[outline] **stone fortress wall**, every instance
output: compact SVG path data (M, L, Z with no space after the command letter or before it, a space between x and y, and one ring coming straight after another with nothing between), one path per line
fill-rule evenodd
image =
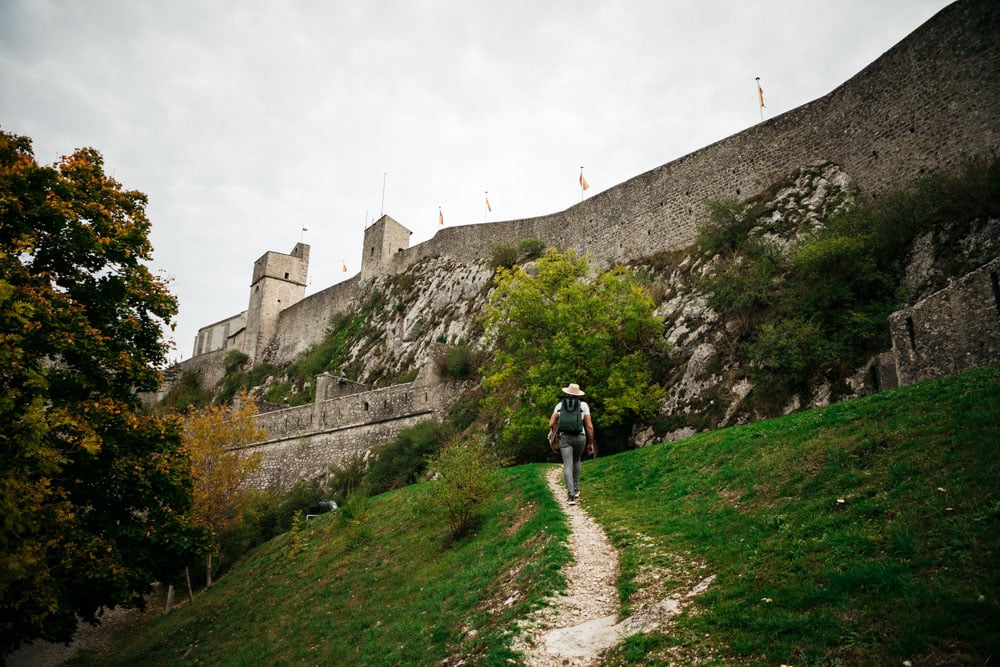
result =
M623 182L561 212L525 219L473 224L440 229L431 239L410 248L409 231L386 215L366 230L360 276L311 296L280 313L279 340L271 342L271 361L286 362L322 338L331 313L349 310L362 282L375 276L398 274L425 257L448 256L467 263L484 260L496 246L536 237L549 245L579 238L575 248L607 266L689 246L695 238L698 222L705 219L707 200L744 197L760 192L800 166L824 159L835 163L850 175L862 193L874 196L930 171L954 168L973 155L987 155L1000 149L1000 36L1000 7L989 0L961 0L948 7L855 76L828 95Z
M762 191L801 166L825 159L836 164L849 174L862 193L875 197L924 173L958 167L971 157L996 155L1000 146L1000 4L994 0L960 0L946 8L851 79L823 97L628 180L563 211L533 218L442 228L431 240L409 247L410 231L386 215L366 230L361 274L310 296L276 305L280 282L296 276L267 276L269 302L261 302L253 291L247 313L228 318L199 332L196 355L181 366L211 370L208 355L215 357L224 349L241 348L253 359L285 363L322 339L332 314L354 309L365 282L376 276L397 274L426 257L447 256L465 263L488 259L492 248L531 237L552 245L566 238L580 239L575 248L607 266L689 246L695 238L698 222L705 219L707 200L746 197ZM902 318L921 332L921 341L950 336L944 328L957 320L938 317L939 309L914 307ZM912 336L894 320L893 336L901 351ZM900 368L900 379L923 377L911 366L924 358L915 357ZM304 255L307 267L309 246L298 245L288 257ZM984 308L969 313L971 317L986 317ZM271 264L281 264L280 258L270 257Z
M375 276L398 274L425 257L446 256L470 263L489 257L492 248L531 237L550 243L579 238L576 249L607 265L686 247L695 239L698 221L706 219L706 200L745 197L762 191L800 166L820 160L833 161L849 174L862 193L874 196L929 171L954 168L972 156L996 153L1000 145L1000 6L988 0L958 0L830 94L621 183L563 211L533 218L441 228L431 239L410 248L409 231L386 215L366 230L361 272L354 278L279 308L261 308L264 316L276 319L271 329L280 340L247 340L247 347L271 348L267 360L284 363L323 337L331 313L349 310L363 282ZM246 331L260 329L252 310L246 314ZM198 332L200 341L214 327L230 324L231 318Z
M239 448L242 453L262 452L264 456L255 484L261 488L270 485L282 487L301 479L322 475L333 465L353 454L364 454L376 444L388 442L398 436L401 431L436 415L461 388L440 380L432 364L424 367L413 382L367 391L358 391L353 383L346 385L327 373L317 377L317 397L315 403L259 414L257 423L268 431L265 440Z

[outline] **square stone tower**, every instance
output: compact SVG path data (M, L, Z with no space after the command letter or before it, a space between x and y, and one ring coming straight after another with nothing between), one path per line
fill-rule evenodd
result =
M361 280L367 280L375 276L387 273L386 266L395 254L408 248L412 232L402 225L387 215L383 215L365 230L361 272Z
M299 301L304 297L307 281L310 246L303 243L297 243L289 255L271 251L267 252L254 263L243 350L250 358L252 365L261 362L265 350L277 331L278 317L282 310Z

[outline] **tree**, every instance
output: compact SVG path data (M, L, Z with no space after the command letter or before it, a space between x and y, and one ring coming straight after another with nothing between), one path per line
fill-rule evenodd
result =
M604 451L622 449L633 424L654 415L664 391L652 381L649 362L653 356L663 352L662 323L653 314L653 299L628 268L618 267L591 277L588 261L570 250L563 253L551 248L537 260L531 273L522 266L498 270L484 320L487 343L494 352L484 371L484 385L489 395L486 403L499 432L504 455L520 462L537 460L548 451L541 445L560 387L575 381L585 388L606 445Z
M182 449L178 422L142 414L139 393L157 389L168 350L161 333L176 313L176 300L144 264L151 256L145 194L127 190L103 173L103 159L94 149L80 149L51 168L36 164L29 139L0 131L0 492L0 653L6 654L27 640L69 641L80 618L93 623L100 608L140 603L153 582L167 578L205 546L207 535L190 518L192 484L189 462Z
M234 447L266 438L268 432L256 422L257 407L244 392L237 407L209 406L189 415L184 422L184 444L191 461L194 480L194 501L193 512L197 521L210 529L216 538L214 548L205 553L206 585L212 586L212 556L218 553L218 536L236 525L248 489L247 482L260 467L261 454L241 455Z

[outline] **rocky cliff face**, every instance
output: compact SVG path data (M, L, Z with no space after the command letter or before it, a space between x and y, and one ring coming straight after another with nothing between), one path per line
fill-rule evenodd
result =
M353 341L346 355L345 366L358 381L368 384L375 384L414 375L419 368L433 360L435 344L474 344L478 338L479 328L478 323L494 271L485 263L464 263L448 258L426 258L399 275L372 278L361 290L360 308L367 312L365 333Z

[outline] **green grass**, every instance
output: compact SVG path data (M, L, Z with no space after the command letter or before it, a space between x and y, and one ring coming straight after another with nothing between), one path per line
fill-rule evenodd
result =
M476 539L447 545L446 528L421 509L430 485L419 485L373 498L360 526L341 521L332 513L267 543L195 601L153 621L120 645L111 657L79 659L76 664L127 665L254 665L258 664L389 665L434 664L455 653L478 655L477 664L504 665L510 656L508 630L514 619L540 604L543 594L565 584L560 569L570 558L564 542L568 529L565 518L549 495L536 467L502 470L501 491ZM511 604L504 604L515 591L519 594Z
M984 664L1000 654L1000 365L779 419L709 433L585 463L582 479L584 505L605 528L621 556L619 587L623 616L714 573L716 580L683 614L659 631L627 639L604 664L701 664L818 665ZM469 665L508 665L512 629L546 593L564 586L566 524L543 484L544 466L525 466L502 471L501 492L476 537L448 545L444 526L421 509L429 487L425 483L373 498L361 524L353 525L327 515L265 545L191 604L144 626L109 658L79 658L75 664L214 665L301 664L434 665L455 654L470 656Z
M915 664L980 664L1000 651L1000 366L765 422L705 434L594 463L585 470L588 506L622 552L621 591L626 606L645 570L661 568L662 553L689 554L686 572L689 581L701 572L718 575L714 584L698 601L694 613L684 615L668 633L642 642L708 644L723 664L899 664L908 659ZM665 652L647 648L638 664L668 664ZM624 659L633 647L625 645L618 653Z

